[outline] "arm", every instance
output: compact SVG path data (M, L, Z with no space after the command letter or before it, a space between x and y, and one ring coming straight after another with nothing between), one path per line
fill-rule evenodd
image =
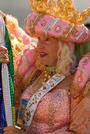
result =
M90 132L90 82L89 77L90 79L90 54L88 55L87 55L83 58L81 60L79 64L79 68L78 68L76 73L75 76L73 83L71 87L71 119L70 128L69 128L73 133L78 134L89 134Z
M71 111L71 118L70 129L73 133L78 134L89 134L90 132L90 91L89 91L88 91L86 96L82 97L73 98L72 100ZM89 89L90 90L90 80L87 84L86 88L85 90Z

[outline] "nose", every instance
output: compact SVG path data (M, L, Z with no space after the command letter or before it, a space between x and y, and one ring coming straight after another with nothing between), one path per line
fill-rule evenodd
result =
M42 38L38 38L38 46L43 47L44 47L45 43L44 39Z
M44 49L44 45L45 46L43 41L39 41L37 47L37 49Z

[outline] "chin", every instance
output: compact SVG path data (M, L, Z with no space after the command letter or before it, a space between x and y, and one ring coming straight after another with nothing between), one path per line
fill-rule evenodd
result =
M44 62L40 62L41 65L50 67L54 65L51 64L49 63L42 61Z
M45 66L49 66L50 65L45 62L40 62L40 64Z
M40 64L45 66L48 65L46 66L50 65L44 60L40 60Z
M51 60L47 60L44 58L40 59L39 58L40 62L41 66L42 65L51 67L55 65L55 64L50 61Z

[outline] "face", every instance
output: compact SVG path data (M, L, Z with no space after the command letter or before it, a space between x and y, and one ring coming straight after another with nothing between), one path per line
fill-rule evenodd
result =
M56 39L54 38L49 38L39 37L38 39L37 52L39 60L42 65L53 66L55 66L57 62L57 52L59 47L58 43L60 42Z

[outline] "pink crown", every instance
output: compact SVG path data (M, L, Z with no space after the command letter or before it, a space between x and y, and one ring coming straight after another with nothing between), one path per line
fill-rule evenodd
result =
M69 41L78 43L82 43L87 41L89 36L89 32L87 28L83 25L82 24L80 25L76 25L63 20L64 19L57 18L47 15L40 13L32 12L31 14L27 16L26 20L26 24L25 29L27 33L31 36L33 36L37 37L42 35L47 36L58 38L59 38L64 41Z

